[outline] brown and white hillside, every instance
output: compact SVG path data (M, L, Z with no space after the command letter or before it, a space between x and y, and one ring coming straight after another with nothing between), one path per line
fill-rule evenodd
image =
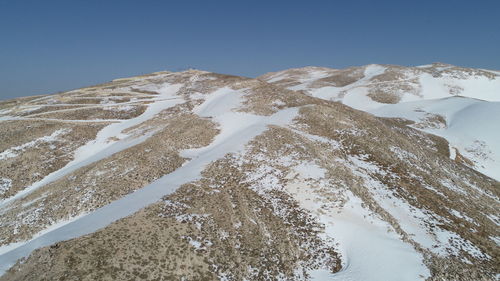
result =
M483 119L499 114L500 86L499 73L437 64L413 68L374 65L337 70L311 67L267 74L256 79L192 70L181 72L162 72L115 80L109 83L52 95L22 98L0 102L0 258L1 280L495 280L500 272L500 213L500 173L495 168L499 162L494 119L484 124ZM473 137L467 135L470 116L479 116L481 123ZM486 115L473 115L475 109Z

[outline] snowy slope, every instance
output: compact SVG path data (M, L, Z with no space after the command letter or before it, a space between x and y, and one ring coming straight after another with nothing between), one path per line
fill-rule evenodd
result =
M494 71L470 69L438 63L414 67L406 67L379 65L369 65L356 69L364 74L351 83L340 87L334 85L336 80L321 80L339 75L337 70L306 68L298 75L289 74L295 70L287 70L262 76L263 80L295 90L300 90L312 96L328 100L338 101L353 108L369 112L378 116L405 118L422 124L418 129L444 137L450 144L450 152L455 155L454 149L473 162L470 166L478 171L500 181L500 128L498 122L493 122L500 117L500 76ZM432 116L445 118L446 124L432 124L423 125ZM342 76L352 76L353 71L349 71ZM294 81L293 86L287 86L290 81ZM308 78L301 79L302 75Z
M144 113L139 116L108 125L99 132L95 139L80 147L74 153L74 160L69 163L64 167L52 173L13 196L0 201L0 207L6 206L10 202L26 195L34 191L38 188L46 184L54 181L80 168L110 156L142 142L151 135L136 136L123 133L125 130L151 119L161 111L167 108L175 106L183 101L182 97L175 95L181 85L171 85L167 83L160 88L159 92L160 94L152 99ZM73 120L76 121L85 121L83 120Z
M424 122L430 117L437 115L442 116L446 123L435 126L422 127L424 131L444 137L450 142L450 155L456 155L456 149L461 154L473 161L475 169L495 179L500 180L500 123L496 122L500 114L500 102L490 102L462 97L452 97L448 98L410 102L391 105L385 105L369 112L382 117L396 117L403 118L417 122Z
M245 143L264 131L268 125L284 125L291 122L298 110L292 109L285 110L268 117L257 116L252 114L233 112L239 105L242 92L222 88L206 97L206 101L193 110L201 116L215 118L219 123L221 132L209 146L198 149L191 149L181 152L185 156L191 159L180 168L135 192L89 214L83 215L65 222L60 222L49 230L36 235L34 239L13 245L0 247L0 274L9 268L20 258L27 256L35 249L65 240L81 236L95 231L121 218L128 216L141 209L159 200L164 196L174 192L181 185L199 178L201 172L207 164L229 153L236 152L244 148ZM95 154L102 155L101 150L96 150L86 156ZM173 86L167 91L172 93L172 88L177 90L179 86ZM83 149L87 150L94 144L90 144ZM167 108L168 104L164 104L162 109ZM121 130L115 132L119 134Z
M368 97L370 90L386 92L397 97L400 102L451 97L456 95L489 101L500 101L500 75L493 71L470 69L440 64L434 64L417 67L404 67L389 65L370 65L342 70L308 67L301 69L293 69L264 75L258 78L271 83L287 87L292 90L302 90L311 95L319 98L338 101L361 110L376 107L378 103L395 103L378 101L376 97Z
M311 272L314 280L372 280L376 281L399 280L414 280L429 276L429 271L424 264L422 255L415 251L410 244L403 242L391 226L363 205L363 201L355 195L349 192L347 196L349 198L342 210L326 211L322 210L321 201L317 194L305 192L299 184L291 184L291 188L294 196L303 207L318 215L319 220L325 225L325 234L339 243L338 248L343 257L342 270L334 274L322 269ZM309 164L304 167L306 171L316 170L315 166ZM320 179L317 175L309 178ZM392 270L386 267L391 264ZM397 267L397 273L393 270Z
M498 180L500 176L500 125L495 121L500 115L500 79L498 73L439 64L411 68L386 65L372 65L342 69L311 67L272 73L253 79L194 70L176 73L166 72L115 80L109 84L33 99L12 106L0 103L5 145L0 154L0 166L11 167L32 161L33 166L44 165L46 155L53 155L63 135L69 133L68 124L103 124L90 141L63 151L72 158L44 174L36 174L32 183L18 186L14 195L0 200L0 280L39 279L58 279L69 274L79 278L145 279L294 280L360 280L391 281L468 276L491 278L497 273L499 230L499 207ZM9 174L0 174L0 190L10 191L18 174L12 168ZM28 122L48 122L36 135L30 136ZM396 117L413 121L409 125L378 117ZM9 138L11 134L23 135L23 141ZM82 261L78 268L68 263Z

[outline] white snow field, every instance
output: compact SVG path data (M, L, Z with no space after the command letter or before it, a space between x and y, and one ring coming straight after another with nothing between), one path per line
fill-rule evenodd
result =
M334 274L322 269L311 272L312 280L325 280L354 281L359 280L388 281L423 280L431 274L423 262L423 256L414 249L412 245L403 242L393 228L374 213L363 206L363 201L347 189L346 194L348 200L341 209L336 208L329 210L322 207L323 203L320 196L311 191L300 182L288 186L292 195L300 204L304 208L314 214L325 227L325 235L338 244L334 246L342 259L342 270ZM320 179L324 176L317 172L317 166L304 163L301 168L314 171L313 176L309 175L299 177L304 178Z
M325 278L320 278L316 280L325 280L354 281L361 280L384 281L401 281L422 280L430 276L430 272L423 262L423 256L419 253L409 244L402 241L397 233L385 222L377 218L368 210L362 207L362 200L350 193L349 200L340 213L321 216L321 220L325 225L327 234L335 239L339 244L339 252L344 256L342 270Z
M474 162L474 169L496 180L500 180L500 123L498 122L500 115L500 102L491 102L463 97L450 97L439 99L427 100L386 105L380 107L369 112L382 117L396 117L408 119L417 122L425 121L429 114L434 114L442 116L446 121L446 126L431 128L423 128L424 131L443 137L450 143L451 158L455 157L457 149L463 155Z

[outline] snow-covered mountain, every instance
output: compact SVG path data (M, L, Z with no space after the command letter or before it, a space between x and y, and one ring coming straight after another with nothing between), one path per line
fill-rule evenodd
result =
M1 280L407 280L494 280L499 275L500 211L499 194L499 126L500 76L498 72L436 64L418 67L371 65L340 70L310 67L267 74L254 79L193 70L181 72L162 72L115 80L108 83L59 94L0 101L0 260Z
M500 117L500 72L485 70L465 68L439 63L434 64L415 67L406 67L390 65L370 65L339 70L326 68L310 67L289 70L263 75L259 79L293 90L300 90L311 96L332 101L339 101L351 107L383 117L403 118L414 122L413 127L444 137L450 144L450 149L453 159L458 152L459 160L473 168L500 181L500 122L493 122Z

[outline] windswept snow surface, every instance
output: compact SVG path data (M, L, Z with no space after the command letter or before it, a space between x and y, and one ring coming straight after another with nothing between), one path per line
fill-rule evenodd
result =
M182 155L192 157L187 163L173 172L164 176L143 188L71 222L66 224L61 223L62 226L44 234L23 244L19 242L13 250L12 246L6 245L11 248L0 253L0 274L2 274L20 258L27 256L34 250L57 242L81 236L98 230L119 219L127 216L157 201L164 196L173 192L181 185L200 178L200 173L209 163L222 157L226 154L243 150L246 143L266 130L268 125L288 125L298 113L298 108L291 108L280 111L270 116L258 116L251 114L238 112L234 112L226 104L230 104L235 108L239 105L238 98L244 94L243 90L234 92L227 89L220 89L209 96L205 102L194 110L205 117L211 117L219 123L221 132L209 146L197 149L185 150ZM226 110L219 106L219 102L226 105Z
M340 213L320 216L321 221L325 224L325 232L339 243L339 249L343 259L343 265L341 271L331 275L327 280L351 281L363 280L386 281L423 280L431 274L423 262L423 256L419 253L409 244L403 242L388 224L375 216L362 206L362 201L351 193L348 201Z
M134 118L111 124L99 131L95 139L89 142L76 150L74 155L74 159L64 167L48 175L41 180L28 187L9 198L0 201L0 208L4 207L11 202L15 200L23 197L44 185L57 180L80 168L103 159L109 156L145 141L151 135L145 135L137 137L128 135L121 132L127 129L142 123L152 118L163 110L176 105L185 101L182 97L176 95L177 91L181 88L182 84L164 84L158 90L159 94L148 107L144 113Z
M483 70L484 73L471 72L449 65L440 67L436 65L428 65L411 68L396 68L389 66L372 64L365 67L363 77L357 81L343 87L328 86L318 87L313 85L313 83L334 73L326 70L310 69L301 69L306 73L301 77L291 76L285 71L276 74L268 78L266 82L273 83L288 79L292 79L300 84L288 87L291 90L303 90L310 95L316 97L328 100L339 101L358 110L368 110L373 109L384 104L375 101L367 96L370 87L380 85L395 86L407 84L411 87L410 89L403 87L400 93L401 102L452 97L456 95L489 101L500 101L500 77L498 71ZM402 78L384 81L371 80L377 76L388 72L401 74ZM437 74L431 74L421 69L430 68Z
M348 200L343 207L331 209L322 208L321 196L316 194L300 181L289 185L287 189L302 207L316 215L320 222L325 225L325 236L334 239L336 251L341 254L342 264L342 270L332 275L328 270L321 269L310 272L312 280L330 280L355 281L359 280L386 281L423 280L431 274L423 262L423 256L419 253L409 244L402 241L399 236L389 224L381 219L375 214L363 206L363 201L347 189L345 194ZM302 179L312 178L318 180L324 177L324 170L312 163L302 163L295 168ZM306 170L313 171L306 174L301 173Z
M455 78L445 75L442 77L434 77L430 74L424 73L419 76L419 82L422 88L420 94L423 99L432 99L454 96L450 94L450 85L460 90L458 94L461 96L484 100L487 101L500 101L500 77L496 77L495 79L491 79L484 76L470 76L463 79Z
M391 66L373 65L367 65L362 79L343 87L325 86L317 88L311 86L313 82L325 76L317 73L327 73L323 71L312 70L305 75L304 79L295 78L300 84L290 87L291 90L302 90L312 96L323 99L341 102L346 105L356 109L368 112L381 117L395 117L408 119L417 122L422 122L433 115L439 115L445 118L447 124L442 128L417 128L428 132L443 137L449 142L452 149L451 154L454 159L457 151L474 163L474 169L496 180L500 180L500 123L495 121L500 117L500 78L495 71L483 70L494 76L489 76L459 69L451 65L429 65L396 70L391 70ZM411 82L411 90L401 90L400 95L400 101L396 104L386 104L375 101L368 95L370 87L378 85L395 85ZM382 74L389 70L398 72L405 78L378 82L371 81L376 76ZM268 82L276 82L289 78L285 72L271 78ZM419 69L432 67L439 75L434 75Z
M364 77L353 83L343 87L337 87L329 86L318 88L308 88L306 84L303 89L309 92L311 96L317 97L323 99L335 101L340 101L345 104L356 109L365 110L375 108L383 104L374 101L369 97L367 96L368 92L368 88L366 86L374 76L382 74L387 68L379 65L368 65L364 71ZM289 89L294 89L293 87Z
M430 128L425 128L424 131L444 137L450 144L455 149L461 154L474 162L475 169L484 174L497 180L500 180L500 123L497 121L500 115L500 102L488 102L480 100L462 97L452 97L440 99L427 100L386 105L368 112L381 117L396 117L408 119L417 122L425 121L429 114L434 114L442 116L446 121L446 127Z

